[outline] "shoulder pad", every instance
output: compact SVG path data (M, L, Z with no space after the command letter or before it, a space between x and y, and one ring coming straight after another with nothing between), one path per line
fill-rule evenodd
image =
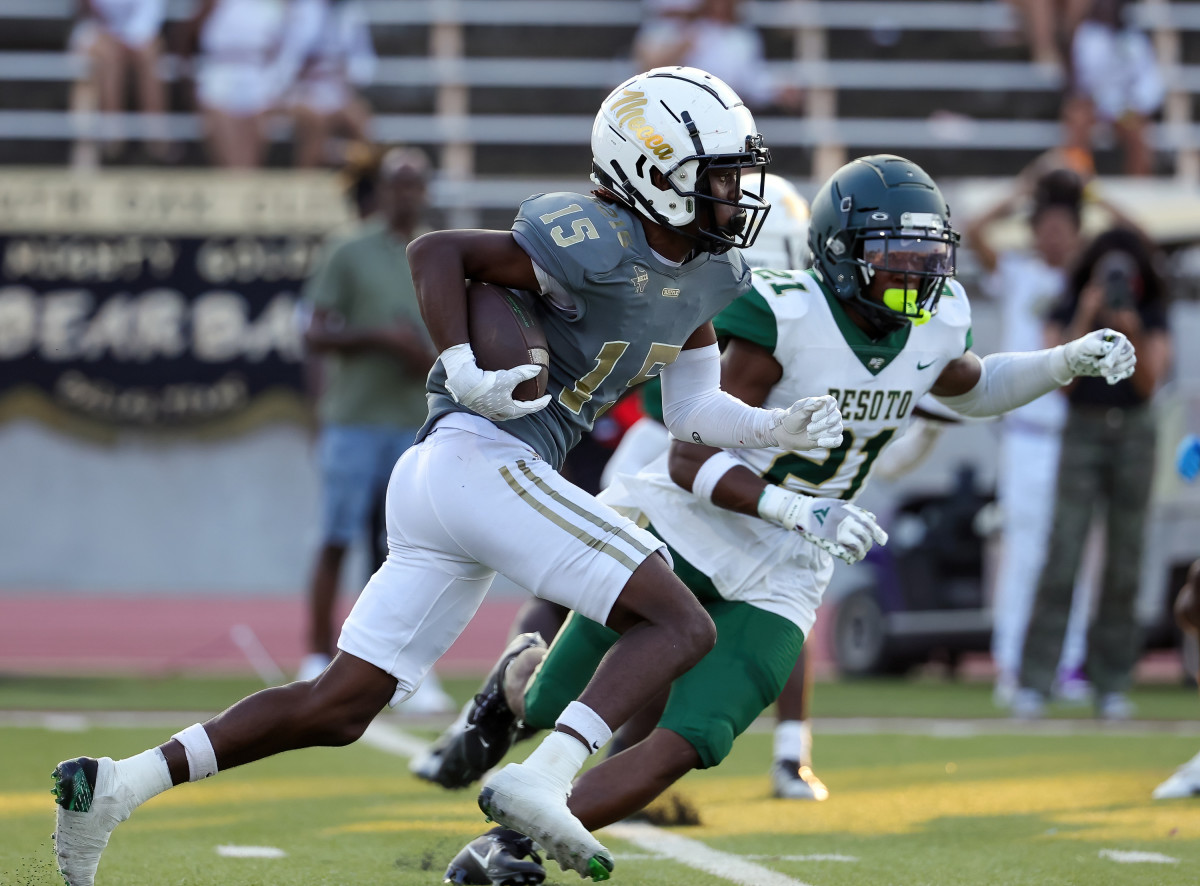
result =
M753 290L762 296L771 312L780 317L796 318L806 315L816 299L823 300L824 296L817 281L809 272L800 270L781 270L757 268L752 271Z
M971 322L971 313L970 304L964 288L958 280L949 280L944 287L938 305L936 317L947 325L958 327L969 327Z
M569 290L579 287L585 280L612 270L628 257L635 241L630 225L638 223L624 207L605 203L589 195L565 192L532 196L522 203L512 227L513 233L522 247L543 270Z

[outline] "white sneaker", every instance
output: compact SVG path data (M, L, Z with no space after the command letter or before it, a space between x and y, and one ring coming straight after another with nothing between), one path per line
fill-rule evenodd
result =
M1011 706L1012 717L1023 720L1030 720L1039 719L1044 716L1045 708L1045 696L1036 689L1021 687L1014 693Z
M566 803L568 793L550 779L522 764L511 763L499 770L486 783L479 796L479 807L490 819L529 837L542 847L548 857L555 859L563 870L573 870L586 879L607 880L614 866L613 855L589 833L568 809Z
M1136 712L1136 706L1125 694L1117 692L1106 693L1099 697L1097 704L1097 716L1106 721L1125 721L1131 719Z
M992 695L993 705L998 708L1005 709L1011 708L1019 685L1015 676L1006 673L997 675Z
M809 765L801 765L795 761L774 761L771 771L773 794L776 798L787 799L799 799L817 801L825 801L829 795L828 789L815 774Z
M1156 788L1152 794L1152 799L1169 799L1193 797L1200 797L1200 753L1183 765L1171 776Z
M314 679L322 673L331 662L331 657L322 653L308 653L302 660L296 676L298 681L309 681Z
M100 857L117 825L129 818L137 803L131 790L123 784L117 783L115 765L109 757L97 759L81 757L60 763L54 771L54 793L57 805L57 822L53 837L58 866L67 886L93 886Z

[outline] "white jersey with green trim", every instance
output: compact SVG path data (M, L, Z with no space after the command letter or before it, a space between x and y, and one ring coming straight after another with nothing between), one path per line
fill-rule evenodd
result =
M782 368L782 377L772 388L763 406L786 408L799 399L828 393L837 400L844 424L843 444L836 448L796 453L783 450L739 450L733 453L760 475L787 488L821 497L853 499L862 491L876 457L911 424L912 408L930 389L943 369L971 347L970 307L962 286L954 280L946 285L932 319L921 325L909 325L875 342L854 325L838 300L824 290L812 271L759 269L753 272L754 289L720 315L715 322L719 333L748 340L769 349Z
M908 326L880 341L872 341L850 321L840 302L826 292L809 271L754 270L754 288L713 320L719 334L748 340L769 350L782 367L782 376L767 395L766 407L786 407L805 397L828 394L837 398L845 427L843 444L835 449L803 452L741 449L728 451L757 473L789 489L821 497L852 499L862 490L877 455L909 425L914 404L928 392L945 366L971 348L970 308L961 285L948 283L931 320L920 326ZM609 504L651 524L676 555L708 577L724 599L746 602L793 621L808 636L833 570L833 558L797 534L762 519L722 509L685 491L670 480L665 455L635 476L624 475L600 497Z

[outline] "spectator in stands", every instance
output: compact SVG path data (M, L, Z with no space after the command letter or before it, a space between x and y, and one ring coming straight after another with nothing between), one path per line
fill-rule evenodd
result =
M751 109L757 111L776 109L791 112L798 112L803 104L803 92L799 88L776 81L768 68L762 38L757 30L740 19L740 0L661 0L656 4L666 17L652 31L646 30L635 39L635 50L640 66L686 65L704 70L727 82ZM673 27L678 37L672 41L669 33Z
M691 43L691 26L701 6L701 0L643 0L644 20L634 37L633 48L634 63L637 70L643 71L679 63L689 50Z
M198 42L200 56L196 72L196 99L204 117L205 134L211 159L219 166L234 168L254 168L263 165L267 147L265 125L268 113L277 108L287 90L291 87L322 25L322 0L203 0L189 24L186 56Z
M211 161L218 166L243 169L261 167L266 154L265 115L274 103L266 74L284 27L285 4L270 0L202 0L189 25L188 53L195 45L199 53L196 70L196 100L202 114L207 148Z
M1074 30L1087 12L1092 0L1007 0L1021 18L1034 63L1055 68L1066 73L1064 60L1068 55Z
M124 99L129 75L133 75L141 112L159 116L166 111L166 91L158 72L161 53L160 33L165 15L165 0L80 0L84 19L71 36L71 48L88 58L88 76L73 95L73 109L80 112L96 110L103 114L115 114L124 110ZM150 136L143 142L147 159L165 163L169 150L164 120L151 118L147 123ZM102 120L98 131L103 159L110 162L123 152L123 132L110 120ZM76 161L82 165L88 164L83 151L90 149L81 144L76 150Z
M1094 0L1089 14L1076 28L1072 45L1072 100L1082 105L1074 111L1074 125L1081 131L1072 140L1088 143L1095 119L1112 129L1122 147L1125 174L1148 175L1153 172L1153 154L1147 139L1148 120L1160 109L1164 99L1165 87L1153 45L1146 34L1133 27L1128 14L1131 7L1129 0Z
M1097 608L1088 634L1086 672L1096 691L1096 715L1106 719L1126 719L1133 713L1126 693L1142 645L1135 610L1146 514L1153 472L1157 425L1149 401L1164 376L1169 358L1165 286L1156 269L1158 255L1142 232L1118 226L1098 236L1086 249L1070 275L1066 297L1052 315L1046 331L1051 340L1069 341L1083 332L1106 328L1126 334L1139 355L1134 376L1113 386L1082 381L1068 386L1068 412L1060 451L1054 514L1047 552L1025 640L1014 713L1025 718L1040 716L1059 660L1072 592L1089 526L1097 510L1106 508L1107 545Z
M1043 347L1044 327L1050 313L1064 294L1068 272L1084 245L1081 233L1083 181L1074 171L1059 169L1043 173L1031 186L1020 184L1010 195L967 224L964 238L987 274L983 290L999 304L1002 314L1002 351L1027 351ZM1043 563L1052 514L1061 430L1066 411L1066 398L1056 390L1004 416L998 477L997 499L1003 513L1003 550L995 580L992 605L993 616L992 655L996 670L995 699L998 706L1009 707L1017 687L1022 643ZM1065 647L1059 664L1060 684L1070 682L1069 676L1083 661L1087 623L1087 587L1077 587L1071 607ZM1030 246L1026 249L999 250L993 244L993 225L1023 209L1029 203Z
M297 80L290 93L290 109L295 121L295 162L298 167L308 168L326 164L340 164L345 158L331 151L330 136L339 131L354 141L367 142L371 108L354 90L371 82L377 60L372 44L368 25L360 7L354 0L319 0L320 22L315 33L316 39L308 46Z
M304 337L309 351L325 358L327 374L319 402L319 419L322 424L319 452L323 499L322 540L311 577L309 652L301 667L299 679L311 679L331 661L334 641L332 617L342 563L348 546L366 531L371 505L387 481L395 461L411 443L426 414L425 378L436 357L422 322L406 258L406 245L423 231L430 166L423 152L395 147L382 155L378 189L380 214L347 239L333 247L304 287L304 299L313 308Z

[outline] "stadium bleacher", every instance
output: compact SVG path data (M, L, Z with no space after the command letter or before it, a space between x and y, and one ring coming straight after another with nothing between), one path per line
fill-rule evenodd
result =
M998 0L755 0L746 4L749 18L762 30L770 63L780 75L809 90L803 116L759 115L781 172L799 180L819 179L850 155L882 150L900 150L941 177L1008 176L1058 141L1059 73L1030 64L1011 7ZM504 222L517 198L549 186L578 185L588 164L587 138L594 109L613 84L634 71L628 51L644 10L639 0L405 0L364 0L381 65L367 96L373 107L376 139L419 144L437 153L443 176L435 198L456 224ZM67 165L72 140L97 122L67 112L70 88L84 63L66 51L74 9L73 0L9 0L0 11L0 164ZM1200 81L1200 3L1144 0L1135 7L1139 21L1155 38L1172 95L1153 134L1161 171L1195 180L1200 170L1195 102ZM183 163L201 165L200 127L175 57L167 55L163 74L173 87L168 131L184 145ZM281 119L272 131L271 166L289 163L288 124ZM167 43L191 10L190 2L170 3ZM134 137L147 125L137 114L125 114L115 121ZM1116 172L1116 157L1097 156L1100 172Z

